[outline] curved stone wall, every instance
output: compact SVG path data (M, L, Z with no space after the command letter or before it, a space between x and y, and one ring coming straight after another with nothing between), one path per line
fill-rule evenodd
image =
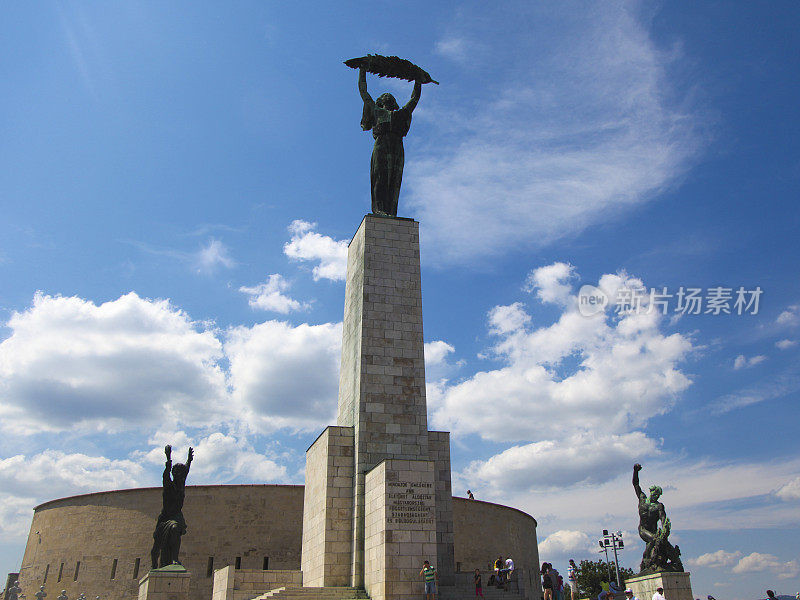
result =
M84 591L89 599L99 595L102 600L132 600L137 597L139 579L149 570L152 534L161 505L161 488L143 488L81 495L48 502L36 507L20 571L20 584L29 598L43 581L49 598L56 598L63 588L72 600ZM303 499L303 485L226 485L222 486L187 486L184 513L189 530L182 540L181 561L191 573L191 600L211 600L213 570L232 565L247 569L274 569L300 569ZM526 573L537 573L538 554L535 519L515 509L485 502L453 498L455 560L462 570L484 569L498 555L511 556Z
M524 583L525 589L533 591L527 597L540 598L542 594L539 576L539 558L535 519L526 513L514 508L482 501L453 497L455 559L457 570L464 572L478 568L485 573L498 556L511 557L525 579Z

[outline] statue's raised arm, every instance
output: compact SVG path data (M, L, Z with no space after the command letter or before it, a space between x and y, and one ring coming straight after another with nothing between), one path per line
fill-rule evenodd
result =
M421 91L422 85L419 81L415 81L413 90L411 96L409 100L403 108L403 109L408 111L409 113L413 111L420 99L421 95Z
M633 477L632 481L636 494L639 499L646 499L646 496L643 492L640 486L639 477L639 472L642 468L641 464L637 463L633 467Z

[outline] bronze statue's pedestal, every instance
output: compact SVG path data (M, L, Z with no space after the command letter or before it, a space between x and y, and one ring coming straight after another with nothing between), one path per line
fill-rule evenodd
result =
M666 600L694 600L690 582L690 572L659 572L653 574L638 576L625 580L626 587L631 589L638 600L652 600L653 595L659 587L663 588L663 594Z
M190 573L181 565L172 565L158 569L151 570L140 579L138 600L189 600Z

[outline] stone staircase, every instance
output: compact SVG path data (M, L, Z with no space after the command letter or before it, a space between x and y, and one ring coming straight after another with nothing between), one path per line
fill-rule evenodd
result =
M476 600L474 585L460 585L445 587L440 587L437 596L437 600ZM524 600L524 597L515 590L505 590L487 586L482 589L485 600Z
M350 587L280 587L255 597L251 600L365 600L369 598L366 592L361 589Z

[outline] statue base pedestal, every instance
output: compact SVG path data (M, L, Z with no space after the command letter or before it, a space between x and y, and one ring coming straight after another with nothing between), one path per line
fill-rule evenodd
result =
M663 588L663 594L666 600L694 600L690 582L690 572L658 572L651 574L638 576L625 580L626 588L631 588L637 600L651 600L658 587Z
M181 565L171 565L163 568L151 570L140 579L139 586L138 600L189 600L190 573Z

